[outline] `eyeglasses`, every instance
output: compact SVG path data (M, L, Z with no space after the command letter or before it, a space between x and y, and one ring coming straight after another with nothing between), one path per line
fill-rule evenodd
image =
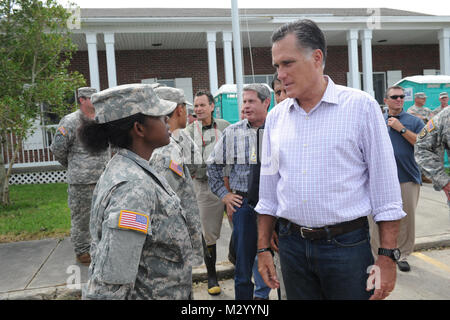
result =
M399 99L397 98L404 99L405 97L405 95L393 95L389 97L391 98L390 99L395 100Z

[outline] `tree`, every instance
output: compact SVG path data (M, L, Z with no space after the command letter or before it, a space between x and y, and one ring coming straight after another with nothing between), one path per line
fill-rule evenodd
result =
M72 55L76 48L70 37L70 31L67 26L67 22L71 14L55 0L0 0L0 142L4 145L8 135L14 135L13 145L9 148L12 154L12 158L6 171L0 177L4 175L3 187L0 191L1 198L0 203L10 205L8 182L13 165L20 149L21 143L33 133L33 123L41 117L41 104L51 105L51 112L60 116L73 110L76 105L67 103L76 88L86 84L83 76L77 72L70 72L68 68ZM0 160L0 171L5 171L5 167Z

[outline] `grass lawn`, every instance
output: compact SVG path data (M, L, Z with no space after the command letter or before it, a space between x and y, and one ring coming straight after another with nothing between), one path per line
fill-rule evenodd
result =
M9 242L69 236L70 232L71 221L70 220L70 211L67 204L67 184L63 183L54 183L52 184L42 184L14 185L10 186L10 197L12 204L9 206L0 206L0 243L5 242Z

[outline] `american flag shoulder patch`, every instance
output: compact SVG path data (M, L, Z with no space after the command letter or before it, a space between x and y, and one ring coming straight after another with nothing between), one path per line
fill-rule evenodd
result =
M145 233L147 233L149 224L149 218L147 215L126 210L121 210L120 213L118 225L119 228L128 229L139 231Z
M429 120L427 124L427 128L428 132L431 132L437 128L435 126L432 118L431 120Z
M58 128L58 129L63 136L65 136L67 133L66 129L62 126Z
M182 176L183 176L183 170L181 166L176 162L172 160L170 162L169 168L177 174L177 175Z

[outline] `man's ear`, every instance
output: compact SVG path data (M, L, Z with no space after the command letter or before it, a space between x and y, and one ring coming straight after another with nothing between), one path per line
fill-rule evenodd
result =
M264 101L265 107L266 105L266 107L267 112L270 106L270 102L271 102L270 98L266 98Z

